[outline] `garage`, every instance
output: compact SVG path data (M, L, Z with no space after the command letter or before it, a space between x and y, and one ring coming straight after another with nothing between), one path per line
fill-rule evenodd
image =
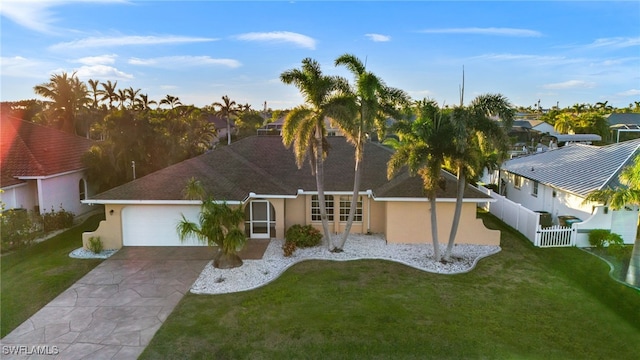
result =
M176 230L176 225L181 219L181 214L184 214L187 219L191 221L198 222L198 216L200 208L198 205L130 205L125 207L122 212L123 246L205 246L194 239L189 239L181 243Z

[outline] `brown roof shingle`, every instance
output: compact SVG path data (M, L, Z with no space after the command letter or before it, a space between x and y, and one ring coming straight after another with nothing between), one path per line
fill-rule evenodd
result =
M280 137L270 136L253 136L166 168L98 195L93 199L98 200L183 200L183 190L188 180L192 177L199 179L207 190L216 200L241 201L246 199L251 192L261 195L296 195L299 189L306 191L316 191L316 182L307 162L300 170L296 165L292 149L285 148ZM386 177L387 163L392 153L390 149L376 143L367 143L365 149L365 158L362 176L361 190L372 190L375 197L424 197L420 177L409 177L405 170L389 182ZM352 146L341 137L328 137L330 146L329 153L324 165L325 175L325 192L350 192L353 188L354 162ZM456 178L445 172L446 188L438 192L438 197L455 198ZM487 196L469 187L464 197L483 198Z

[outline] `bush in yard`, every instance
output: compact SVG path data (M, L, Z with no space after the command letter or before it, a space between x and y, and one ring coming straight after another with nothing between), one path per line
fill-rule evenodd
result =
M102 252L104 248L104 246L100 238L101 237L93 237L93 236L89 238L88 243L89 250L96 254L98 254Z
M50 231L68 228L73 225L74 214L65 210L61 207L57 212L52 208L50 212L43 215L43 222L44 231Z
M282 250L283 248L284 255L285 257L289 257L292 256L295 251L297 247L295 243L287 241L283 244Z
M632 249L631 247L625 245L623 240L620 235L615 233L611 233L610 230L602 229L593 229L589 234L589 241L591 245L597 248L607 248L607 252L612 255L619 259L625 258L629 256Z
M608 241L607 240L611 233L610 230L602 229L594 229L589 232L589 241L590 245L597 248L601 248L605 247L608 243Z
M0 215L0 227L1 249L3 252L12 250L27 246L29 246L40 233L39 228L39 224L37 220L34 221L34 215L23 209L12 209L2 212Z
M290 242L294 243L298 247L303 248L316 246L320 244L322 239L322 235L319 230L316 229L310 225L301 225L297 224L290 227L286 232L285 236L286 242Z

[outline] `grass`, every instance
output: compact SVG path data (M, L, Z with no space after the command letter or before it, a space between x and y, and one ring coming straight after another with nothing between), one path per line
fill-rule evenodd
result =
M0 337L5 336L100 263L103 260L89 259L73 259L68 256L70 252L82 246L81 234L86 231L96 230L100 220L104 219L104 215L95 215L88 219L82 224L65 231L50 239L27 248L21 249L3 256L0 260L1 280L0 291Z
M426 273L393 262L369 260L345 262L309 261L295 265L274 282L258 290L224 295L186 295L156 334L140 358L194 358L236 359L327 358L331 359L514 358L539 359L594 358L626 359L636 357L640 334L640 293L611 280L607 263L576 248L535 249L527 239L488 214L480 214L488 227L502 230L502 252L481 261L471 273L456 275L441 275Z

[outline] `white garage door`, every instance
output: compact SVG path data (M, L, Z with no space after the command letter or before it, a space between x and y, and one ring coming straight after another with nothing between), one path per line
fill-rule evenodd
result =
M196 205L192 206L186 205L132 205L124 208L122 212L123 240L123 246L194 246L203 245L195 239L189 239L185 242L181 242L176 231L176 225L181 219L181 214L184 214L187 219L191 221L197 222L200 207Z

